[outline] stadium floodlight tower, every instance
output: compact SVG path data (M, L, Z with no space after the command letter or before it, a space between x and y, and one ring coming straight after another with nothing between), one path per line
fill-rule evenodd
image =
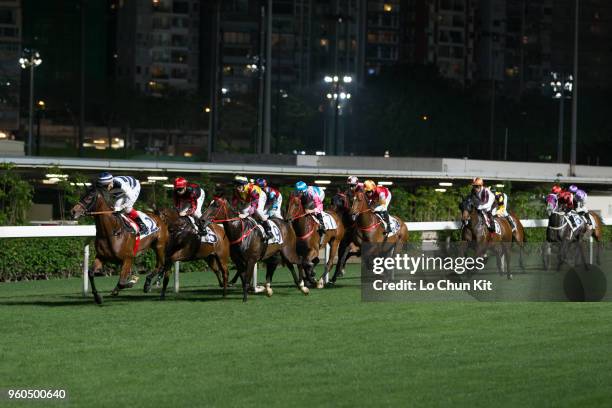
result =
M348 89L349 85L352 83L353 77L349 75L340 76L335 74L336 75L328 75L324 77L324 82L329 85L326 93L326 97L330 103L330 108L332 109L334 121L333 122L333 139L330 140L329 147L328 149L327 145L325 150L331 152L331 154L342 154L344 149L344 142L342 134L344 132L339 132L339 116L343 116L343 112L346 108L348 103L352 96Z
M34 98L34 68L38 67L42 63L42 59L38 51L27 48L23 50L23 56L19 59L19 63L22 69L30 68L30 81L29 104L29 113L28 136L27 152L30 156L32 155L33 135L33 120Z
M550 84L552 91L552 97L559 100L559 127L558 134L557 157L557 162L562 164L563 158L563 144L564 122L564 103L565 99L571 99L573 90L573 75L563 74L551 72L551 80Z

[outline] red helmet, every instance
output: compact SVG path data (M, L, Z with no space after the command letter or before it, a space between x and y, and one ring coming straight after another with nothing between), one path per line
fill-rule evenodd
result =
M562 190L562 188L558 185L554 185L551 190L551 193L555 194L559 194Z
M182 177L179 177L175 179L174 184L174 189L176 190L181 189L187 187L187 181L186 179Z

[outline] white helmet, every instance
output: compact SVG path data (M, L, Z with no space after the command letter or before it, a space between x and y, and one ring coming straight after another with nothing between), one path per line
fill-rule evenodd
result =
M357 185L359 183L359 179L355 176L349 176L347 179L347 184L352 185Z

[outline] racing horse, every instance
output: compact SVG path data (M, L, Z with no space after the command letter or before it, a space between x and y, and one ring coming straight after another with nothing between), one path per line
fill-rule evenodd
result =
M463 224L461 231L461 241L474 247L476 257L486 257L488 251L491 250L496 254L498 270L501 276L503 270L505 270L507 279L512 279L512 274L510 268L510 250L513 237L512 229L510 224L504 217L495 217L500 227L500 232L489 232L484 216L477 208L480 200L471 194L460 203L461 216ZM464 244L460 248L462 257L466 248Z
M597 244L596 258L598 263L600 262L600 248L603 230L601 218L597 214L589 212L595 224L593 229L589 229L584 221L579 225L573 225L568 218L575 215L575 213L564 211L564 209L559 207L558 197L554 194L549 194L546 198L546 208L548 216L548 224L546 232L546 240L543 259L545 269L549 269L551 261L552 250L551 244L558 244L557 270L559 269L564 261L566 261L569 247L571 243L577 243L577 254L587 268L586 255L582 242L592 236L598 241Z
M128 280L135 257L150 248L154 249L156 256L156 264L155 271L159 272L163 267L165 260L165 249L168 238L168 232L167 227L160 217L154 214L145 213L156 222L159 228L156 232L152 233L141 239L127 224L120 214L112 210L105 198L103 191L96 187L91 187L71 210L71 214L74 219L87 215L92 215L95 221L96 231L95 245L96 255L93 267L89 271L89 278L95 302L100 305L104 300L96 289L94 278L95 274L102 270L103 266L108 263L121 264L119 282L110 294L115 297L121 289L130 288L136 283L137 279Z
M161 209L158 213L167 224L170 238L166 247L166 261L162 269L158 271L157 282L163 277L163 284L160 296L164 300L172 264L177 261L190 261L204 259L216 276L220 286L223 290L223 296L226 297L227 292L229 249L229 242L222 226L215 224L208 225L214 234L216 238L213 242L203 242L193 222L186 216L179 216L175 208ZM155 274L148 274L144 287L144 293L150 292L152 279Z
M279 229L283 240L282 244L268 243L259 227L257 222L250 217L242 218L224 197L214 197L212 201L204 213L203 218L223 225L230 245L230 256L236 266L242 282L243 294L243 301L247 302L249 285L252 279L256 263L261 260L266 262L266 275L265 292L268 297L272 296L273 292L271 285L274 272L282 260L290 270L296 285L304 295L309 295L309 290L304 283L304 270L296 251L296 235L291 225L279 218L270 218ZM298 265L299 277L296 273L293 265Z
M338 250L338 260L334 274L330 281L332 285L336 282L337 278L344 276L345 267L348 260L351 256L360 256L361 254L359 244L354 241L355 223L350 213L351 208L350 193L338 192L332 197L331 203L333 211L341 216L345 229L344 237L340 242Z
M375 214L373 210L368 204L364 191L356 191L353 195L350 215L354 220L353 235L352 239L354 244L363 250L363 243L381 244L382 252L388 254L388 256L399 253L402 246L408 242L408 230L406 224L399 218L395 217L400 225L396 233L390 236L385 234L385 227L381 217ZM361 255L370 260L372 254L376 248L373 245L366 254ZM344 264L347 258L343 258L338 262ZM348 255L348 251L345 250L343 257Z
M333 266L340 242L344 239L345 229L341 215L332 210L327 212L334 220L336 224L336 229L327 229L324 234L320 236L318 223L310 213L305 210L314 210L314 202L296 194L292 194L289 201L287 212L286 221L291 223L296 234L297 242L296 250L298 254L302 259L302 266L304 267L306 278L312 283L315 274L314 269L319 262L319 253L321 248L328 244L330 245L329 257L325 265L324 273L316 284L317 288L323 288L329 272Z

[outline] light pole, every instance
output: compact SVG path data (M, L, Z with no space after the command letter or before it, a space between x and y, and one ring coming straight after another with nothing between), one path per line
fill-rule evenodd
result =
M326 95L327 99L329 100L333 110L333 116L334 120L333 125L334 129L333 134L333 138L330 138L329 149L324 146L325 150L328 150L332 154L342 154L344 149L344 141L339 131L339 116L343 116L343 110L351 98L351 94L346 89L352 81L352 76L348 75L341 76L337 75L324 77L324 82L330 85L330 88Z
M27 151L28 155L32 156L33 134L33 127L34 81L34 68L40 65L42 62L39 52L29 49L24 49L23 56L19 59L19 63L22 69L30 68L30 81L29 104L29 114L28 137L28 144Z
M562 164L563 158L563 145L564 123L564 100L572 97L573 85L573 75L561 74L553 72L551 74L552 79L550 85L553 91L553 99L559 99L559 128L558 133L557 156L557 162Z
M577 127L578 94L578 67L579 23L579 0L575 0L575 13L574 52L573 71L574 85L572 105L572 128L571 141L570 164L570 175L575 176L576 157Z

